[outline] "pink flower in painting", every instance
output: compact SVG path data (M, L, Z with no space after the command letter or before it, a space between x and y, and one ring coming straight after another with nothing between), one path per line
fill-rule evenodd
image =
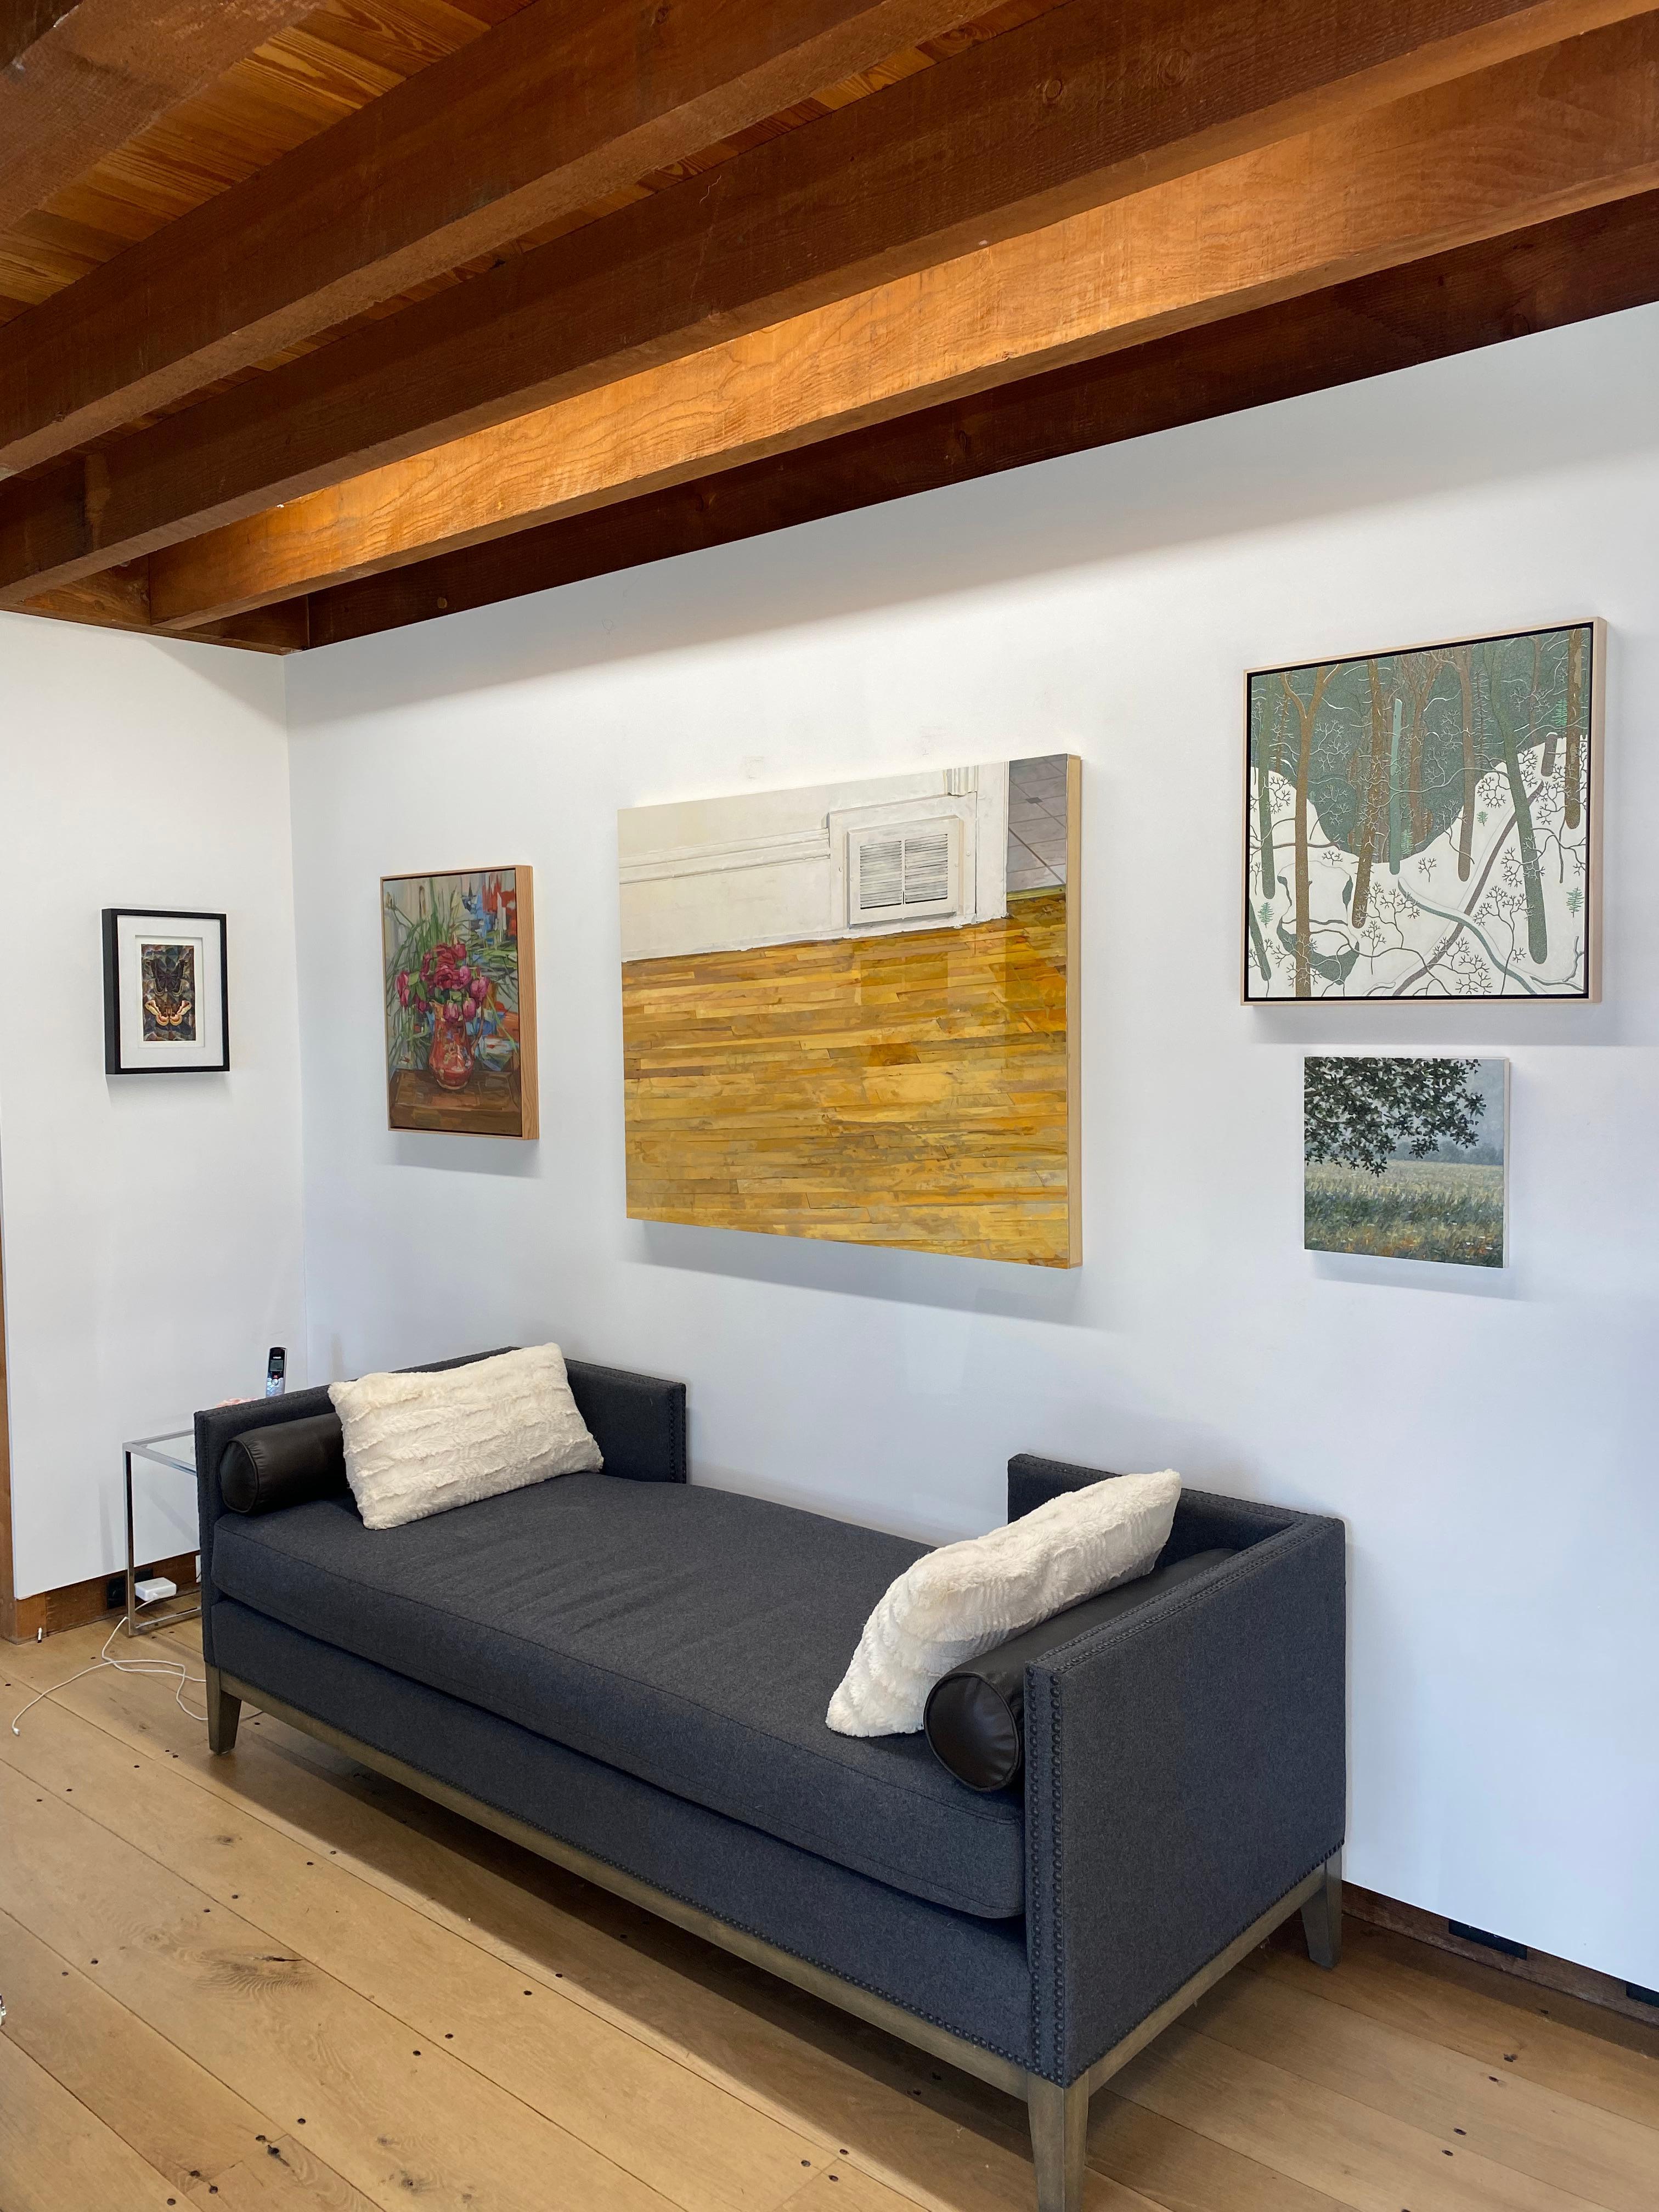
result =
M472 978L470 987L470 995L475 1003L482 1003L489 989L488 979L481 975L477 975Z
M396 979L396 986L400 1003L404 1008L408 1007L410 996L409 985L409 976L406 970L399 970Z

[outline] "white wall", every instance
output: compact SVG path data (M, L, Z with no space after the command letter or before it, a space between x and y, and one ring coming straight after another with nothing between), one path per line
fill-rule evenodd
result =
M286 1340L304 1365L300 1248L298 1041L283 669L275 660L0 615L0 869L8 924L0 1006L0 1203L3 1212L15 1577L20 1596L113 1570L124 1558L119 1442L179 1425L202 1403L260 1390L268 1344ZM104 1071L100 908L117 904L228 911L230 1072L107 1077ZM137 1532L141 1559L195 1547L193 1486L160 1471L145 1477Z
M1352 1533L1353 1879L1649 1985L1659 1984L1659 1483L1654 1477L1659 846L1659 310L1651 310L307 657L289 666L307 1110L308 1285L315 1371L330 1374L551 1334L578 1352L690 1379L697 1475L944 1537L999 1520L1006 1456L1025 1448L1121 1469L1176 1465L1194 1482L1342 1514ZM1071 1273L625 1221L620 1088L616 809L969 760L1066 750L1083 755L1085 1266ZM1243 1009L1238 1003L1242 670L1245 667L1595 614L1612 623L1604 1005ZM1300 1247L1300 1058L1307 1047L1503 1053L1513 1065L1513 1267L1502 1274L1305 1255ZM535 866L544 1092L539 1146L386 1132L375 888L380 873L500 860Z

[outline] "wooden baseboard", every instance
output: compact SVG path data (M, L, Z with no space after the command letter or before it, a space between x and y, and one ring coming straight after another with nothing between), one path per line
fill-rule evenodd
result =
M109 1577L106 1574L12 1601L9 1621L0 1620L0 1628L11 1642L22 1643L114 1616L106 1601ZM182 1593L194 1587L196 1554L193 1551L140 1565L140 1576L161 1575L176 1583Z
M1354 1917L1538 1986L1608 2008L1650 2028L1659 2029L1659 2003L1649 2003L1629 1994L1631 1985L1617 1978L1527 1947L1522 1956L1454 1934L1447 1919L1345 1881L1344 1909Z

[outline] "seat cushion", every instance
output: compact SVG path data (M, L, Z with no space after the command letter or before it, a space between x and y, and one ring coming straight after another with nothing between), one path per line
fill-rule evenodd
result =
M216 1607L222 1664L227 1671L348 1735L700 1909L1025 2066L1032 2064L1033 2005L1023 1920L974 1917L942 1908L672 1794L459 1700L222 1598ZM550 2200L562 2212L581 2212L586 2193L558 2191ZM745 2191L741 2202L761 2212L766 2202Z
M854 1740L830 1732L824 1713L875 1601L927 1547L891 1535L701 1485L642 1484L582 1473L386 1531L366 1530L349 1496L325 1498L252 1520L228 1515L216 1524L212 1571L217 1589L271 1618L913 1895L984 1917L1014 1917L1024 1906L1024 1810L1017 1795L977 1796L938 1765L922 1736Z

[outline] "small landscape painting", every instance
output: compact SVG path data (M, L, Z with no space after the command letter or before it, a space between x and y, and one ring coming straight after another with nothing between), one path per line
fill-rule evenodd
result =
M1309 1056L1304 1062L1304 1245L1306 1249L1491 1267L1507 1264L1507 1060L1460 1058Z
M389 1126L394 1128L532 1139L538 1134L532 882L528 867L506 868L383 878L381 888Z
M1254 672L1249 679L1244 994L1246 1002L1425 999L1593 999L1596 994L1596 832L1602 625L1590 623Z

